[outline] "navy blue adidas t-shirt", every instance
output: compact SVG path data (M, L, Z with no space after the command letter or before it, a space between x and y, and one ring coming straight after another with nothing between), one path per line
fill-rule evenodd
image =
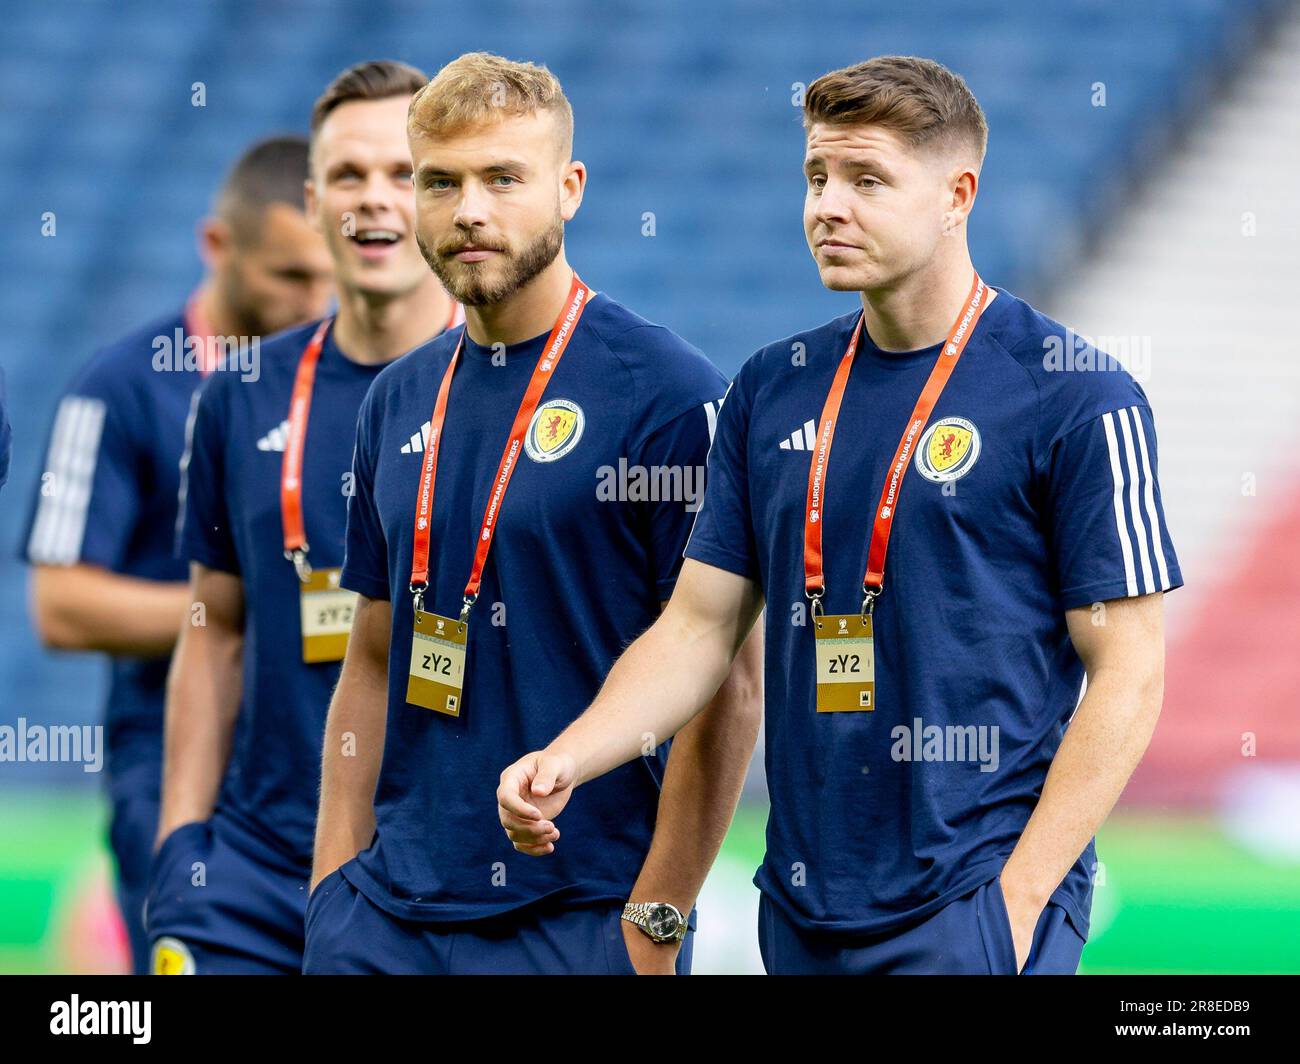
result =
M804 597L803 532L809 465L823 403L860 311L759 350L739 372L723 407L710 459L709 488L685 556L759 581L766 596L766 764L771 803L765 859L755 882L794 922L807 929L879 931L912 921L998 875L1028 820L1080 693L1084 670L1067 634L1065 609L1178 587L1182 581L1159 501L1154 423L1145 395L1125 371L1055 371L1068 332L1008 292L997 290L938 402L903 482L875 617L875 711L815 712L815 648ZM865 332L844 396L828 467L823 524L827 614L859 611L872 519L889 464L941 345L910 353L883 353ZM1087 936L1094 849L1091 842L1054 895Z
M184 316L177 314L145 326L95 354L69 386L58 406L49 440L45 465L24 533L22 555L31 565L94 565L123 575L159 581L185 581L186 565L174 556L179 465L184 447L185 425L194 392L202 378L196 369L184 369ZM153 796L159 792L163 711L168 658L111 657L111 677L105 716L109 787L113 796Z
M293 564L284 557L280 481L292 387L300 358L318 322L283 333L261 345L261 376L254 382L229 373L214 375L200 395L187 467L183 552L188 559L242 578L246 610L242 694L235 744L215 813L265 843L305 872L311 867L321 747L329 702L340 671L340 662L303 663L299 580ZM383 365L362 365L343 356L330 328L317 365L305 442L302 477L303 515L311 565L316 569L342 566L356 412Z
M375 904L400 917L433 920L471 919L510 910L551 895L577 902L625 899L649 850L667 746L579 789L564 812L564 838L554 854L541 860L516 853L500 828L494 795L501 770L527 751L542 748L589 705L616 657L653 621L672 590L700 495L712 426L726 381L703 356L665 328L650 324L601 293L591 299L543 395L505 499L469 628L463 709L455 718L405 702L413 629L410 583L416 493L434 399L461 330L454 330L382 372L363 404L358 423L355 494L350 504L344 586L392 605L392 628L386 744L375 798L376 838L342 873ZM497 352L468 340L454 376L439 456L431 528L430 575L425 610L458 616L483 514L514 417L547 336L542 335Z

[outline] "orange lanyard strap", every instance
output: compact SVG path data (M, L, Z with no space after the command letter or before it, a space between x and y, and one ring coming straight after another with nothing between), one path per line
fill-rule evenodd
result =
M859 318L847 348L839 363L821 413L816 447L810 461L805 516L804 550L805 594L817 603L824 592L822 536L825 482L833 436L848 378L864 327L864 315Z
M899 441L876 509L863 584L863 614L869 614L882 588L886 554L904 476L915 444L948 381L984 308L987 288L976 273L968 299L948 335ZM805 592L818 612L825 589L822 543L827 468L840 407L864 326L865 315L861 316L835 374L822 411L817 445L811 459L805 513L804 557Z
M290 402L287 437L281 467L280 498L285 557L293 562L301 580L306 580L312 571L306 560L308 549L305 531L302 500L302 474L305 439L313 391L316 368L332 318L328 318L320 323L302 354L297 369Z
M527 430L546 386L576 329L591 293L575 273L572 280L567 301L544 346L517 412L493 482L494 486L483 515L470 577L465 588L461 620L465 620L476 599L508 485L515 469ZM423 610L423 594L428 588L430 531L436 473L451 382L466 337L463 329L457 346L441 380L433 414L417 496L410 589L417 612Z

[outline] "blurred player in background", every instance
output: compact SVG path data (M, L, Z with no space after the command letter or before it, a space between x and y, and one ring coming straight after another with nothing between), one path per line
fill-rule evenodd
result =
M737 375L720 416L706 497L674 596L660 621L621 658L592 709L543 753L528 755L504 772L498 793L504 823L526 852L546 853L555 838L553 819L575 787L633 756L641 733L671 734L702 707L767 601L767 774L772 803L760 885L760 947L769 973L1074 973L1087 935L1095 860L1093 838L1142 755L1159 715L1163 680L1163 593L1182 582L1158 498L1154 421L1144 393L1124 370L1053 372L1049 354L1070 333L1006 291L988 289L972 267L966 236L988 133L983 112L962 79L930 60L886 56L820 77L806 93L805 233L826 287L861 294L862 309L758 351ZM1074 712L1086 670L1087 694Z
M189 454L182 549L192 564L191 597L207 611L203 626L185 627L169 682L161 843L149 894L148 920L156 974L296 973L300 970L324 720L351 624L354 595L339 588L357 408L381 368L459 320L457 305L427 269L416 244L406 114L412 95L428 81L424 73L398 62L363 62L339 75L316 102L311 121L311 175L306 187L307 213L328 244L340 297L337 317L291 331L264 345L262 375L253 382L228 374L213 378L201 393ZM195 861L206 868L202 883L190 876Z
M141 918L158 810L164 692L168 661L189 602L184 563L174 557L178 489L186 419L197 386L228 345L250 347L256 339L322 314L331 298L332 276L324 242L308 223L301 208L301 186L307 172L307 140L283 136L256 144L237 162L219 191L213 214L200 225L200 249L207 274L185 307L101 349L75 378L57 409L44 469L24 537L24 557L32 565L31 610L38 635L49 648L102 651L111 655L112 672L106 712L108 783L112 806L111 843L117 865L119 895L137 973L146 970L148 949Z
M591 698L617 653L652 621L674 585L693 515L690 496L625 494L602 473L627 466L701 476L725 380L698 351L602 294L593 295L565 260L564 225L579 209L587 172L572 156L572 111L559 84L547 69L479 53L462 56L443 69L413 103L409 125L421 246L433 270L466 306L467 327L434 341L380 375L360 413L343 585L361 594L344 669L329 715L304 970L311 973L688 972L691 946L685 921L733 814L759 725L756 654L740 660L732 677L719 676L711 709L668 750L655 736L643 736L642 757L602 781L575 819L575 842L564 858L547 864L520 859L500 837L490 791L508 750L559 729ZM677 919L640 926L621 919L627 902L672 907Z

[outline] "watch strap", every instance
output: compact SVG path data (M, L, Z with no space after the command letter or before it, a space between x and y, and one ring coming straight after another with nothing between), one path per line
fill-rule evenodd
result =
M679 922L676 933L669 938L659 938L650 931L649 923L651 912L658 907L670 903L648 902L627 902L624 907L621 918L635 925L653 941L660 943L678 942L682 940L688 927L686 917L674 906L669 906L678 914Z

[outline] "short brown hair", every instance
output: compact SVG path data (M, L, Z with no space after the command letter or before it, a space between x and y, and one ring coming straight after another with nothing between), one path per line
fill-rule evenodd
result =
M428 83L427 75L415 67L393 60L379 60L358 64L339 74L327 87L314 105L311 117L310 132L313 141L328 116L342 104L354 101L381 100L399 96L409 96L418 92Z
M408 122L408 132L429 137L446 136L502 117L548 112L555 118L562 142L564 158L572 151L573 119L572 108L558 80L544 65L513 61L485 51L463 54L442 68L412 101Z
M820 76L809 88L804 99L804 130L819 122L831 125L879 125L899 133L913 147L935 145L944 148L969 147L975 149L977 162L982 162L987 146L988 127L983 111L963 78L933 60L911 56L882 56Z
M266 210L274 204L284 203L300 211L304 210L303 183L308 173L308 144L306 138L294 134L259 141L243 153L225 178L216 196L215 214L229 225L237 243L244 247L257 246L262 234L261 223Z

